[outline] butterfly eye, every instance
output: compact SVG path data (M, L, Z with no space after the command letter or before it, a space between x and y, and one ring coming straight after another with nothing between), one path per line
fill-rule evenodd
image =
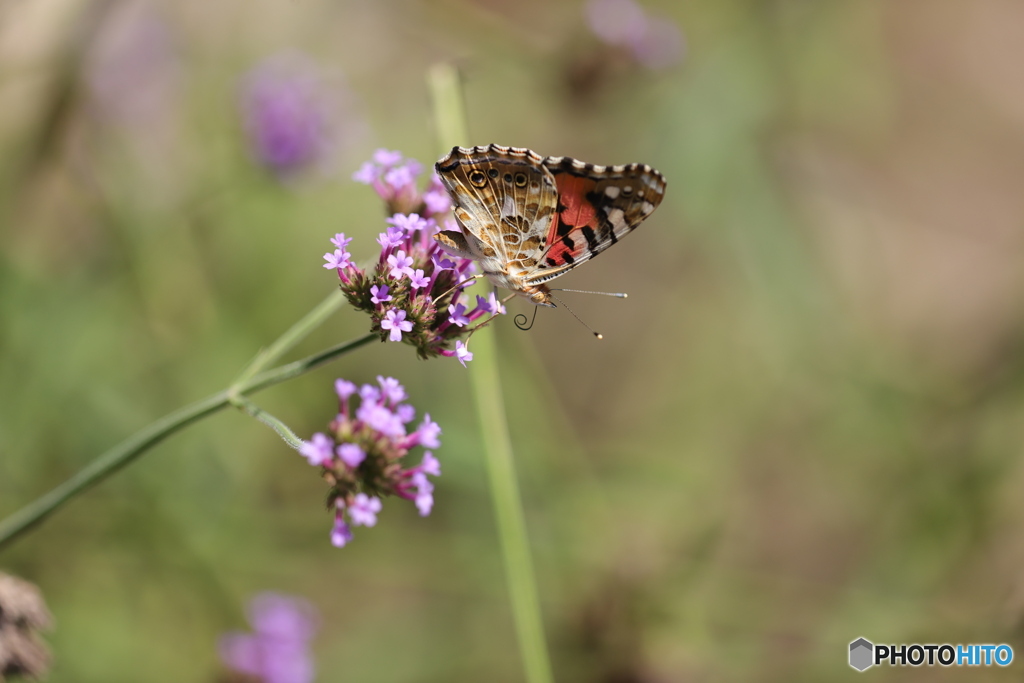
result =
M525 174L520 172L515 175L515 185L518 187L526 187L527 183L527 178Z
M476 186L481 187L486 184L486 179L484 174L480 171L473 171L469 177L471 182Z

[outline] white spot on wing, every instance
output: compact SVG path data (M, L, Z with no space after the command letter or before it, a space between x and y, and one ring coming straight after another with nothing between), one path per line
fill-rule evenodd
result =
M501 211L501 218L517 215L514 199L512 195L505 195L504 202Z
M620 193L620 188L613 185L611 185L605 188L604 194L611 199L614 199L618 197Z
M627 230L627 227L624 221L624 213L622 209L618 208L606 207L605 209L609 221L612 225L615 233L618 234Z

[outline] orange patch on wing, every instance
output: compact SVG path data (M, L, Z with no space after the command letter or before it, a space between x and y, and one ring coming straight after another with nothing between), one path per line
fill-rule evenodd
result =
M547 236L547 243L551 244L572 229L587 225L594 225L596 221L596 209L591 202L586 199L586 194L594 189L596 184L594 180L575 176L565 173L556 176L556 186L558 193L558 201L566 208L560 213L556 214L556 220L553 220ZM571 226L569 230L565 226Z

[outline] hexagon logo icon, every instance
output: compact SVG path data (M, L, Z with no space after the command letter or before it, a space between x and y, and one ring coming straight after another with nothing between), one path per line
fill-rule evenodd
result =
M862 636L849 644L849 665L853 668L862 672L873 665L873 644Z

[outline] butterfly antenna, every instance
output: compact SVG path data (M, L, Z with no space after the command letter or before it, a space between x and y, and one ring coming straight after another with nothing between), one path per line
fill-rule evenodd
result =
M594 336L598 339L603 339L603 335L594 330L575 314L563 301L556 296L552 295L552 298L554 298L573 315L573 317L585 327L592 332Z
M581 293L599 295L608 296L618 298L628 298L628 293L613 293L584 290L568 289L561 288L559 289L552 289L549 291L559 291L577 293Z
M534 309L533 316L528 325L526 325L527 316L521 313L516 315L514 318L514 323L518 329L525 331L532 329L540 307L535 305Z

